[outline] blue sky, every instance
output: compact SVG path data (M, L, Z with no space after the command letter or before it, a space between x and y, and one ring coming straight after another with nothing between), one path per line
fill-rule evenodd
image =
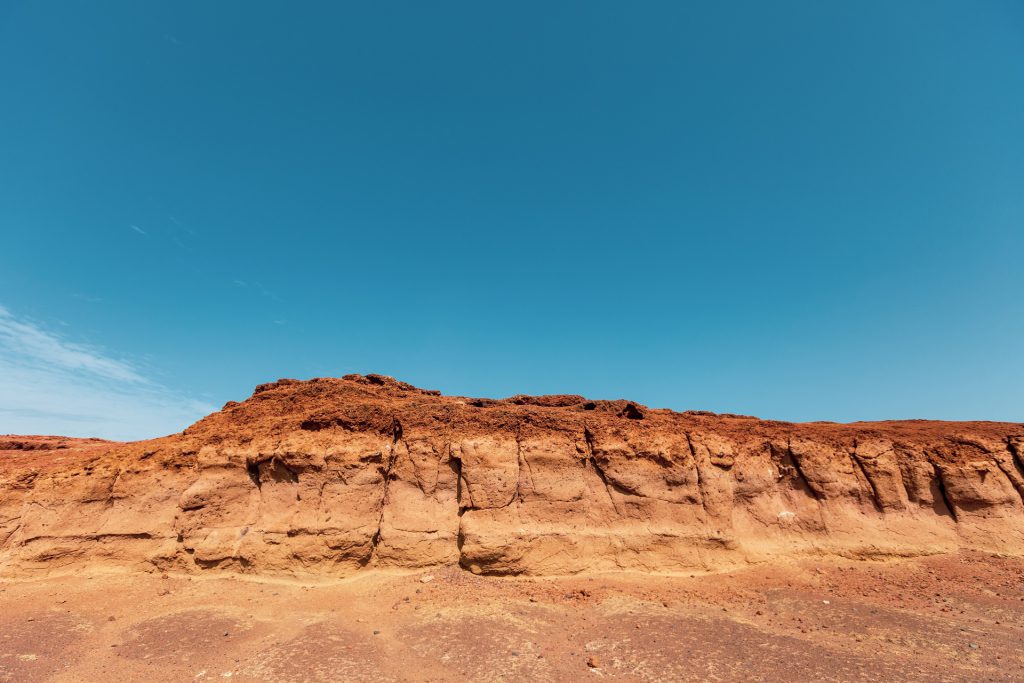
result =
M924 418L1021 420L1024 413L1024 5L1018 2L820 2L338 3L174 2L44 3L13 0L0 9L0 432L142 437L172 432L268 379L380 372L451 394L578 393L601 398L628 397L653 406L744 413L789 420Z

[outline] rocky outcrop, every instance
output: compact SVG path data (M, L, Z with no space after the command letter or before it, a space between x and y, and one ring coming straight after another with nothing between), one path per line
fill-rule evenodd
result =
M274 575L340 575L372 567L412 568L456 564L474 572L547 574L628 569L652 572L707 570L790 556L890 557L972 549L1024 555L1024 424L981 422L782 423L741 416L650 409L627 401L590 401L578 396L516 397L500 400L447 397L384 377L354 375L339 379L287 380L260 386L246 402L231 403L177 435L132 444L0 436L0 574L46 573L88 566L195 572L217 570Z

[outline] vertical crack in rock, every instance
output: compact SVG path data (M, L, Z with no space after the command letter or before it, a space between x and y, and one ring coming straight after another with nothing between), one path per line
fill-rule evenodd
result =
M470 498L468 506L463 504L464 496L468 497L469 493L468 488L464 481L462 470L463 469L461 457L455 455L449 443L449 464L456 478L456 503L458 507L458 516L462 517L467 510L472 508L472 502Z
M1022 503L1024 503L1024 468L1021 463L1013 442L1011 438L1007 438L1006 447L1010 457L1008 463L1004 457L996 456L993 458L999 468L1010 482L1013 487L1021 498Z
M314 522L316 526L315 531L316 536L324 536L324 520L323 497L324 492L329 480L326 472L322 472L320 478L318 485L318 489ZM339 470L338 477L344 484L344 479Z
M604 485L611 504L616 513L621 517L622 515L613 495L614 486L607 476L603 469L599 466L594 455L593 436L589 429L584 427L584 435L587 451L587 461L591 466Z
M114 477L112 479L108 492L108 501L113 505L114 491L119 481L123 471L120 467L116 469Z
M704 480L702 476L696 448L691 435L688 431L685 435L694 465L697 481L698 492L700 496L700 502L702 510L707 514L708 510L707 511L705 484Z
M1013 437L1008 437L1006 440L1008 449L1010 453L1016 468L1021 477L1024 478L1024 454L1021 453L1021 448L1024 447L1024 441L1019 442L1015 441Z
M907 497L908 502L920 506L923 504L920 490L916 482L913 467L913 461L897 447L893 447L893 451L896 456L896 462L902 484ZM906 486L909 481L911 486Z
M518 425L514 432L514 438L516 446L516 479L513 491L509 500L498 508L508 507L516 502L522 502L521 488L522 482L522 451L520 439L520 428Z
M257 488L261 490L262 486L259 469L259 465L257 461L248 460L246 463L246 467L247 473L250 479Z
M366 565L372 562L376 556L381 534L385 512L389 501L389 492L393 469L398 457L398 445L402 442L403 432L400 420L394 419L392 434L392 441L386 465L383 472L383 484L377 528L371 538L370 552L361 564Z
M820 503L822 499L820 495L810 483L803 470L798 458L793 450L790 442L787 442L787 449L786 454L795 472L810 496Z
M520 488L523 481L524 463L525 465L525 470L531 492L536 493L532 468L523 451L521 440L521 429L517 428L515 433L515 437L517 449L518 475L517 487L516 490L519 501L522 502L522 496Z
M943 477L941 468L937 464L932 463L933 472L937 490L943 504L950 516L955 522L959 522L958 516L951 500L949 497Z
M1012 436L1007 437L1007 452L1010 453L1010 463L1006 465L1002 462L1002 458L996 458L995 462L1017 490L1017 494L1021 497L1021 502L1024 503L1024 461L1021 460L1021 455L1017 444Z
M463 504L464 490L468 496L468 486L464 483L462 469L463 469L461 457L457 456L450 441L447 444L449 464L456 478L456 499L458 522L458 527L456 536L457 564L460 568L468 569L463 549L465 543L464 516L465 512L471 508L472 502L467 506Z
M849 453L851 459L854 464L866 481L870 489L873 502L877 511L883 512L884 508L875 482L869 474L865 465L862 460L856 452L857 446L857 442L855 441L852 449Z

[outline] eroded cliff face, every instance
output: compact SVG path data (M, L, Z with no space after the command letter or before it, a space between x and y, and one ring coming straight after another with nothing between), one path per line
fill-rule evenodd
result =
M374 375L264 384L244 403L231 403L176 436L128 444L0 437L0 574L46 573L84 566L194 572L216 570L272 575L341 575L372 567L411 568L458 564L474 572L549 574L625 569L658 572L706 570L795 555L906 556L968 548L1024 555L1024 425L1005 423L890 422L850 424L789 424L744 417L653 410L625 401L590 401L578 396L515 397L500 401L444 396Z

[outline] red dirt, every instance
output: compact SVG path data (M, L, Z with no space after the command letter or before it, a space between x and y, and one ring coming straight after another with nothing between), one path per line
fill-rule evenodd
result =
M451 568L399 575L371 571L332 585L244 581L222 576L92 575L28 581L0 581L0 681L150 680L155 681L212 680L275 681L502 681L506 680L725 681L821 680L826 681L1016 681L1024 677L1024 561L966 553L892 562L809 561L776 563L728 573L675 577L651 577L625 573L559 578L486 577Z

